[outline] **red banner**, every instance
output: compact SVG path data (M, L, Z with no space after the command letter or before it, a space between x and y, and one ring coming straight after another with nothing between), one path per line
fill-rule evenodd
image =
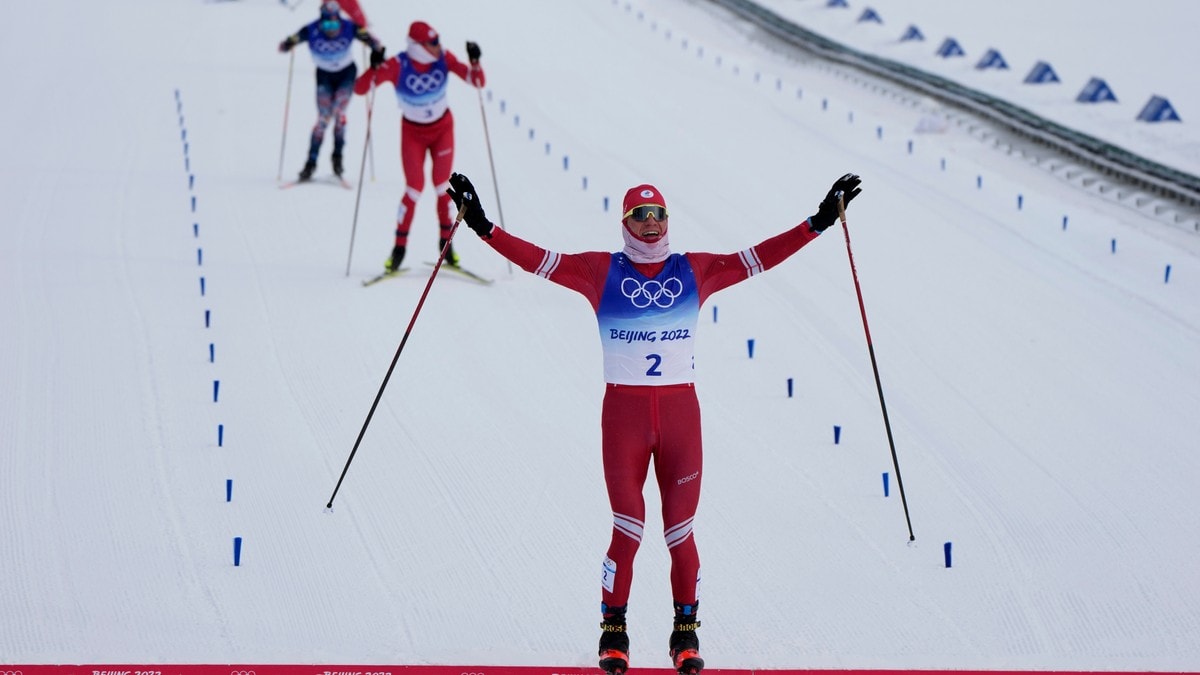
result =
M0 675L599 675L599 669L583 667L406 665L365 665L208 664L81 664L77 665L0 665ZM736 669L706 668L703 675L1150 675L1152 671L1123 672L1113 671L1099 671L927 670L872 670ZM630 675L675 675L675 671L668 668L631 668Z

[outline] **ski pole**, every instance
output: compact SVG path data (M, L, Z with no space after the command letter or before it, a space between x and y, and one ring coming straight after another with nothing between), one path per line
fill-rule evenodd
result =
M884 395L867 319L864 302L853 256L843 200L843 196L839 191L838 196L838 208L839 216L844 233L849 262L853 278L875 381L891 455L896 476L896 480L904 511L909 535L909 541L915 540L898 461L898 458L889 421Z
M504 222L500 200L500 195L488 128L485 108L481 89L477 88L477 92L478 96L485 139L491 171L496 201L497 213L500 226L504 230ZM507 261L508 271L511 277L513 271L511 261Z
M371 421L400 356L410 335L432 285L450 249L452 240L464 216L465 204L457 214L442 250L421 295L406 329L358 435L342 472L325 508L332 509L333 502Z
M364 143L364 151L360 165L360 169L352 227L346 272L347 278L350 273L353 248L361 198L362 187L366 161L367 150L370 146L373 103L376 91L374 81L368 98L367 106L366 137Z
M283 134L282 138L277 181L282 180L282 174L286 144L288 116L290 105L290 95L292 84L295 54L294 50L290 50L289 68L287 82L287 91L285 99L285 107L283 121Z
M367 147L366 151L369 157L371 172L371 181L375 182L376 178L374 157L373 154L373 139L368 138ZM363 47L364 53L364 60L369 60L369 55L367 52L367 47L364 43ZM370 114L370 109L368 109L368 121Z

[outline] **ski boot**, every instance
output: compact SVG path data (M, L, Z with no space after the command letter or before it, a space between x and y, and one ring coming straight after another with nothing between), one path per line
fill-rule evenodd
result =
M446 255L444 260L445 264L456 268L460 266L460 262L459 258L453 249L452 244L447 248L448 239L442 238L439 242L439 255L442 250L446 249Z
M698 675L704 667L704 662L699 653L699 642L695 631L701 625L695 614L695 605L685 607L677 604L674 621L674 628L669 640L669 653L674 667L680 675Z
M343 158L340 153L336 153L331 156L333 173L339 178L343 177L344 168L343 163Z
M406 247L398 245L393 248L392 254L385 262L385 267L387 272L396 272L400 269L401 263L405 255Z
M625 607L613 608L605 607L603 619L600 625L602 632L599 642L599 667L610 675L624 675L629 668L629 639L626 630Z
M316 163L314 159L309 159L299 174L299 182L309 181L312 177L316 168Z

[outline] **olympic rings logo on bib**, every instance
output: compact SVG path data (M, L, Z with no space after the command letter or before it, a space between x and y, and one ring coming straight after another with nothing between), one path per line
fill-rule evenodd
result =
M667 308L673 305L675 299L683 293L683 283L677 278L673 277L663 282L649 280L642 282L632 278L623 279L621 285L621 291L624 296L630 299L634 307L641 308L646 308L653 304L660 308Z
M416 73L408 75L405 79L405 85L407 89L417 94L421 94L438 89L443 85L445 76L443 72L436 70L425 73Z
M336 40L327 40L315 41L311 43L311 47L314 52L318 52L322 54L337 54L346 51L350 45L350 40L340 38Z

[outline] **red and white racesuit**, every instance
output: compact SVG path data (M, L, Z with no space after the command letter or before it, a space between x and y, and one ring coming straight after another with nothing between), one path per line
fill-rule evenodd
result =
M606 386L601 419L604 475L614 519L612 538L604 564L602 602L607 607L625 607L629 596L634 558L642 537L645 520L643 488L652 461L662 500L664 534L671 558L671 585L674 602L689 614L698 601L699 559L691 527L699 500L702 472L701 420L692 373L695 328L701 305L710 295L779 264L818 236L806 221L749 249L729 254L698 253L674 254L657 263L635 263L623 253L593 252L562 254L546 250L494 226L488 245L521 268L584 295L596 311L604 353Z
M446 94L449 72L478 88L485 86L485 76L481 65L461 62L453 53L443 48L439 56L430 60L413 55L429 55L419 45L413 46L410 41L409 50L386 60L380 67L369 70L357 79L354 88L356 94L365 95L375 84L389 82L393 84L402 113L400 157L406 180L406 189L398 208L395 238L395 246L406 246L416 203L424 187L424 166L427 153L432 159L431 176L437 198L437 212L442 240L448 236L453 218L450 198L445 192L452 169L454 153L454 122Z

